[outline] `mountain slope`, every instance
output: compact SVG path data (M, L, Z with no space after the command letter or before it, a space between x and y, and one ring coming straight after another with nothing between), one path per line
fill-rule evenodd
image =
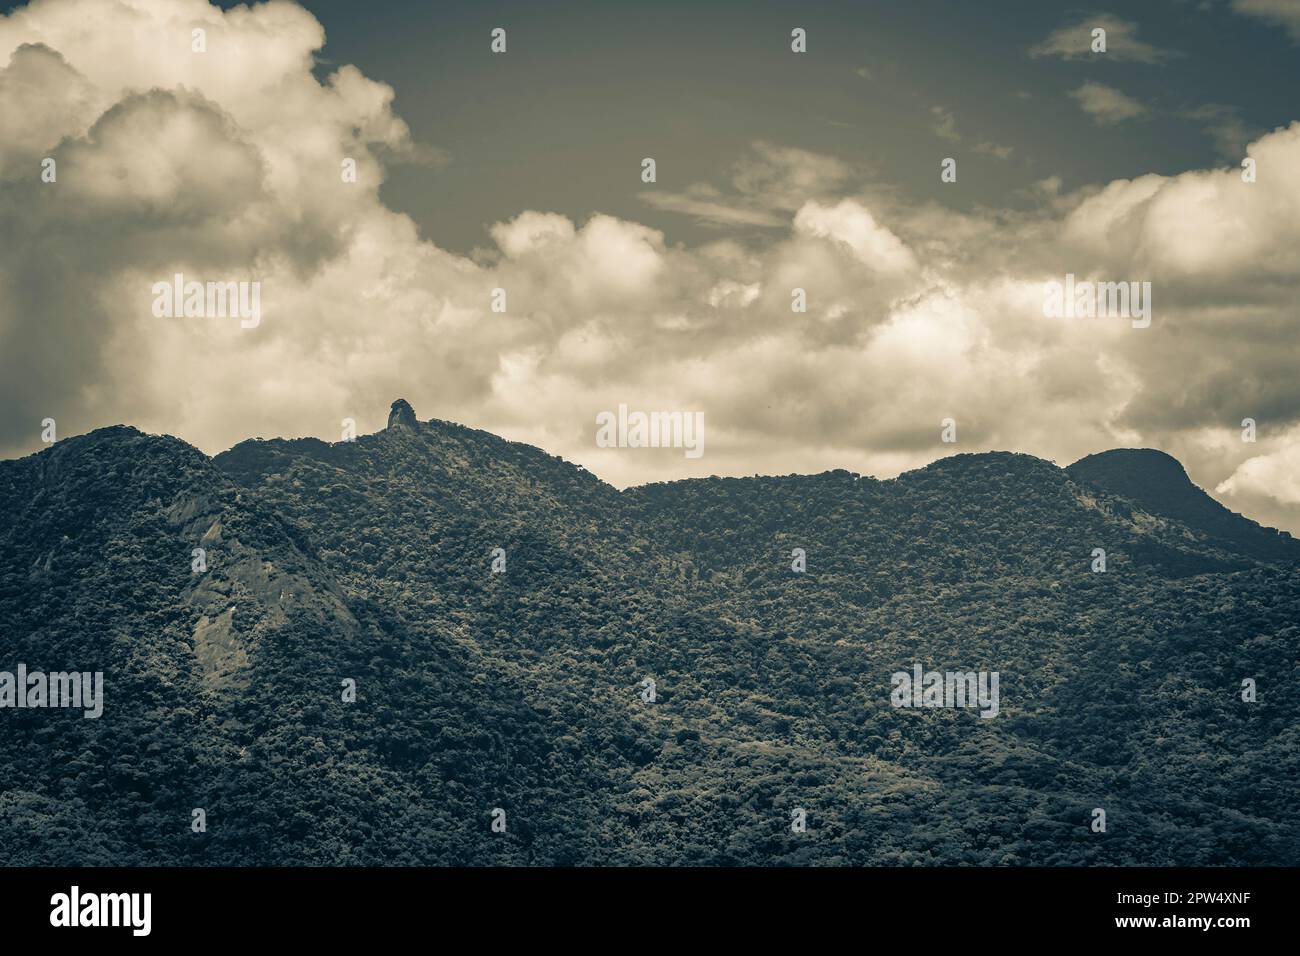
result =
M1289 569L1251 562L1217 548L1175 521L1146 513L1133 502L1076 484L1063 470L1024 455L958 455L884 483L843 472L781 478L715 479L648 486L626 493L641 517L678 546L683 564L706 563L699 599L707 616L762 637L750 658L702 662L714 646L702 643L690 671L709 699L732 697L758 737L822 742L848 760L876 760L914 775L885 808L879 787L865 800L838 799L818 808L850 833L872 821L891 821L848 858L894 863L962 861L986 863L1205 862L1297 858L1296 817L1280 794L1297 775L1293 700L1279 689L1296 664L1297 585ZM940 719L883 705L886 675L916 662L933 669L1000 670L1004 712L988 724L946 711ZM1127 818L1122 831L1101 841L1080 824L1096 806ZM1208 769L1247 765L1270 782L1267 796ZM1277 687L1268 707L1244 706L1238 694L1245 676ZM916 842L922 817L951 843ZM1092 572L1093 547L1107 549L1107 573ZM806 551L807 572L791 572L792 549ZM1251 833L1279 841L1275 851L1253 847ZM1169 831L1163 816L1175 804L1180 822ZM1172 831L1188 846L1170 849Z
M0 859L5 863L308 863L529 862L533 827L546 845L563 843L565 810L591 802L591 794L562 789L573 775L552 782L551 743L563 733L506 676L493 673L438 623L417 633L380 603L346 593L301 533L185 443L115 427L65 441L26 460L0 463L0 507L8 517L0 543L0 619L5 622L4 669L103 671L104 716L88 720L78 710L0 710L6 746L0 750ZM508 840L497 840L475 823L500 804L519 814ZM192 810L206 810L208 831L191 831ZM342 701L343 679L357 681L357 703ZM206 550L207 571L194 572L192 549ZM78 835L74 841L49 839L58 832Z
M1085 457L1065 469L1076 480L1131 500L1150 512L1176 521L1208 537L1219 546L1262 561L1300 561L1300 543L1286 533L1265 527L1226 508L1193 483L1177 460L1162 452L1151 449L1116 449Z
M0 711L0 730L25 744L0 753L0 845L5 862L851 864L1283 863L1300 857L1300 812L1290 794L1300 774L1300 705L1284 690L1296 670L1300 588L1291 564L1261 559L1149 506L1024 454L959 455L885 482L841 471L779 478L700 479L620 491L544 452L447 422L423 422L397 402L385 431L333 445L311 439L245 442L210 460L177 440L111 428L0 466L0 504L12 518L0 536L0 602L8 659L34 666L103 666L111 691L100 722L51 711ZM999 672L999 715L890 707L890 674L913 667ZM66 850L35 839L52 830L78 834ZM208 548L209 572L191 572L196 541ZM189 813L207 807L209 832L192 834ZM1088 827L1098 806L1112 822L1106 835ZM1241 701L1245 677L1259 682L1258 702ZM342 679L357 680L357 702L341 701ZM493 809L506 810L506 833L491 831ZM807 811L807 832L790 829L793 810ZM794 549L805 551L806 571L792 570ZM1094 570L1094 549L1106 550L1106 571Z

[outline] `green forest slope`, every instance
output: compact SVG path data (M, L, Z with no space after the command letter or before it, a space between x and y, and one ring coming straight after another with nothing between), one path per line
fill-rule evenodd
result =
M681 481L618 491L575 465L480 431L410 415L352 443L248 440L211 460L181 441L111 427L0 465L0 668L104 670L107 700L101 720L56 710L0 710L0 864L1283 864L1300 860L1300 735L1295 688L1300 592L1292 539L1206 508L1181 469L1156 468L1148 489L1134 463L1086 460L1064 470L1024 454L957 455L886 482L841 471L809 476ZM890 674L912 667L1000 673L1000 714L891 708ZM1258 701L1241 701L1242 679L1258 682ZM207 832L191 831L192 809L206 809ZM1094 807L1106 809L1107 832L1090 829ZM506 810L506 833L491 831L493 809ZM807 832L791 831L794 809L807 811ZM1106 550L1106 573L1092 571L1095 548ZM192 571L193 549L202 547L208 570ZM494 549L504 549L505 573L492 573ZM341 700L347 679L357 681L356 702ZM806 554L806 572L792 571L794 549Z

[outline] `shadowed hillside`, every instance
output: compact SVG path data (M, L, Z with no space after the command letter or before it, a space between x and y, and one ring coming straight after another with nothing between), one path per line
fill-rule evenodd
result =
M59 710L0 710L0 855L5 863L1070 864L1286 863L1300 850L1300 814L1289 788L1300 767L1293 679L1300 625L1300 587L1291 562L1193 504L1198 488L1170 498L1174 470L1121 469L1128 484L1082 461L1066 471L1024 454L957 455L885 482L839 470L810 476L680 481L620 491L542 451L447 422L421 422L399 402L385 431L332 445L314 439L246 441L211 460L180 441L115 427L65 441L25 460L0 462L0 599L5 667L103 669L108 690L101 720ZM965 710L892 708L890 674L913 667L1000 672L1000 710L991 720ZM208 832L190 831L194 807L208 810ZM1096 807L1107 809L1107 833L1088 828ZM1241 701L1243 678L1259 683L1258 702ZM807 832L791 831L792 810L807 811ZM492 810L506 810L506 832L491 832ZM356 702L343 701L342 681L356 680ZM207 570L192 568L192 549L205 549Z
M1129 499L1151 512L1169 517L1215 541L1218 545L1261 560L1300 561L1300 543L1288 533L1265 527L1228 509L1191 482L1181 464L1169 455L1152 449L1116 449L1086 457L1068 467L1067 472L1077 480Z

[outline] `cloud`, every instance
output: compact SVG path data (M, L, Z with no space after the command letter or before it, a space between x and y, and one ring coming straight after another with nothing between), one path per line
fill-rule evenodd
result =
M1245 146L1253 134L1241 116L1238 108L1222 104L1205 104L1198 107L1183 110L1179 115L1184 118L1198 123L1213 142L1219 157L1231 162L1238 162L1244 154Z
M977 153L994 157L998 159L1005 160L1009 159L1014 151L1014 147L1001 145L982 141L975 144L974 149Z
M851 166L836 158L797 148L756 141L748 153L733 164L729 176L729 189L725 192L709 184L697 183L680 192L652 189L640 192L641 199L658 209L691 215L701 224L725 227L743 226L776 227L788 225L791 214L807 201L834 195L856 172Z
M936 136L949 142L960 143L964 138L957 132L955 117L951 111L935 105L930 111L933 119L931 129ZM1008 160L1014 151L1013 147L980 140L973 147L974 152L1003 160Z
M1098 125L1112 125L1144 115L1148 111L1142 104L1115 88L1089 80L1068 94L1079 103L1081 109L1092 117Z
M800 209L794 220L794 229L797 234L834 239L849 249L858 261L874 270L889 273L904 272L916 268L916 261L910 250L891 232L877 223L869 210L851 199L846 199L833 206L825 206L811 200Z
M1137 25L1110 14L1097 14L1075 23L1055 30L1045 39L1032 47L1029 52L1031 57L1060 57L1068 60L1090 58L1102 60L1127 61L1149 64L1162 64L1175 57L1181 56L1179 52L1156 47L1137 38ZM1093 29L1105 29L1106 53L1092 53Z
M127 96L104 113L84 136L54 150L66 173L62 187L51 191L52 199L66 206L66 216L142 218L152 223L205 223L218 216L234 216L261 191L264 172L258 151L244 139L219 107L194 94L156 90Z
M498 223L491 227L490 232L497 244L509 259L518 259L551 246L565 244L573 240L575 233L574 223L562 215L525 212L509 223Z
M1232 9L1239 14L1260 19L1283 28L1293 44L1300 44L1300 0L1232 0Z
M24 43L12 51L7 65L0 69L0 143L5 143L9 161L16 164L29 163L44 156L67 135L86 130L106 105L91 83L69 65L59 53L40 43Z
M384 279L364 273L410 256L448 260L412 245L399 254L397 236L415 237L411 222L384 209L377 196L384 172L379 150L391 160L414 149L404 123L391 113L392 90L347 67L318 82L311 70L323 33L311 14L289 3L220 10L201 2L159 2L116 9L102 3L39 0L0 19L0 220L8 235L21 235L0 264L0 399L13 413L0 428L0 446L30 449L29 419L56 416L63 434L124 420L193 436L209 447L249 429L269 406L282 427L317 404L299 385L288 394L276 379L289 372L313 376L329 361L330 282L345 287L337 301L366 315L357 290L382 288ZM302 327L273 326L242 341L219 323L159 324L150 313L150 287L177 271L202 280L260 280L272 310L302 309ZM207 29L207 53L191 52L191 29ZM335 372L316 383L323 395L345 389ZM343 159L356 159L358 183L341 182ZM56 182L41 181L41 157L55 160ZM337 278L351 265L351 280Z
M1285 505L1300 505L1300 430L1293 430L1286 437L1286 443L1274 451L1249 458L1236 468L1232 475L1217 486L1216 491L1230 498L1248 499L1253 496L1268 498Z
M0 21L0 156L0 223L8 240L0 265L0 452L9 456L38 449L41 418L54 417L63 436L122 421L181 436L213 454L250 435L313 435L336 441L343 417L380 429L394 397L410 398L420 416L457 420L547 448L619 484L706 474L784 473L844 467L885 476L959 450L1018 449L1063 462L1116 445L1155 445L1179 456L1199 483L1233 497L1271 488L1274 519L1300 530L1300 509L1280 477L1300 416L1295 302L1300 288L1300 123L1255 138L1258 182L1243 184L1237 168L1140 176L1070 191L1046 180L1028 211L947 208L903 199L860 166L784 145L759 142L735 163L722 187L700 186L647 201L742 228L689 247L643 224L597 212L578 220L543 209L521 209L486 229L492 247L461 257L421 238L413 220L384 206L379 190L389 165L420 153L393 107L392 90L348 66L318 78L313 62L324 37L311 15L287 2L223 11L187 0L136 5L132 18L106 17L95 0L43 0ZM595 414L618 406L706 412L707 455L594 447ZM1043 318L1044 284L1065 276L1153 282L1153 325ZM202 281L261 281L263 322L254 330L220 319L156 319L150 310L151 284L179 273ZM1272 444L1242 445L1236 425L1245 416L1269 423ZM208 28L208 63L188 51L193 23ZM958 447L939 442L941 419L958 419ZM58 182L41 183L39 158L57 159ZM806 290L807 312L792 312L792 289ZM491 310L496 288L508 293L505 313ZM356 183L339 175L347 158L357 161ZM123 58L138 43L158 57ZM1242 468L1256 454L1276 463Z
M933 133L940 138L953 142L961 142L961 137L956 130L955 118L951 111L935 105L931 110L933 120L931 128Z
M749 226L762 227L780 227L788 224L788 217L774 213L747 200L725 195L715 188L704 184L694 184L682 192L645 190L638 195L644 202L660 210L688 215L701 225L717 227Z
M1078 203L1063 221L1065 240L1099 265L1115 269L1125 264L1150 278L1175 282L1191 301L1273 306L1294 292L1300 272L1300 248L1292 240L1300 233L1295 218L1300 212L1300 182L1283 175L1266 183L1242 183L1239 168L1225 170L1190 171L1173 177L1146 175L1133 180L1117 180ZM1245 150L1263 170L1287 169L1300 155L1300 122L1257 139Z

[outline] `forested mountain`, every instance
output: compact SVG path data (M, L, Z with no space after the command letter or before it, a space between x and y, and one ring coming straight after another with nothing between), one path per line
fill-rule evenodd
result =
M1300 561L1300 543L1286 533L1265 527L1226 508L1191 482L1181 464L1170 455L1151 449L1116 449L1086 457L1068 467L1067 472L1077 480L1130 499L1145 508L1174 519L1231 549L1265 560Z
M0 669L104 671L104 717L53 709L0 709L0 863L170 864L1282 864L1300 859L1300 723L1295 693L1300 603L1293 541L1220 509L1159 452L1111 452L1063 469L1025 454L957 455L885 482L839 470L812 476L687 480L620 491L542 451L447 422L423 422L398 402L384 431L335 445L313 439L247 441L211 459L180 441L116 427L69 439L24 460L0 462ZM891 707L890 676L917 663L928 669L999 672L1000 712ZM193 809L206 810L206 833L191 829ZM1245 678L1258 683L1258 700L1242 701ZM795 809L806 811L806 832L791 829ZM1096 808L1106 810L1106 832L1091 828ZM505 810L505 832L493 832L493 810Z

